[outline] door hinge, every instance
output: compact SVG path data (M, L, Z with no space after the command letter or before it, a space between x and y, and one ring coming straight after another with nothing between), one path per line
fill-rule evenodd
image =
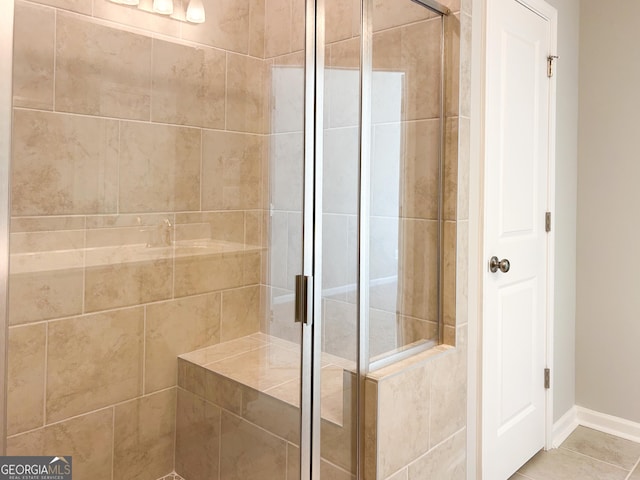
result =
M295 322L298 323L300 322L306 325L312 325L312 316L309 311L313 303L313 297L311 279L313 277L301 275L296 275L295 288Z
M545 217L545 230L547 233L551 231L551 212L546 212Z
M547 72L548 78L549 78L553 77L554 73L553 67L554 61L555 60L559 58L557 55L551 55L547 57Z
M549 368L545 368L544 373L544 388L546 389L550 389L550 370Z

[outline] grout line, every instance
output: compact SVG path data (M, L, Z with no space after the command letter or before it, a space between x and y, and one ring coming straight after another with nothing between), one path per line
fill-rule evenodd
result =
M138 304L136 305L119 307L103 310L99 310L77 314L74 314L63 317L56 318L35 322L23 324L21 325L32 325L45 322L50 323L54 322L58 322L68 320L80 317L86 317L90 316L107 314L119 312L126 310L131 310L139 308L144 308L147 304ZM153 302L152 304L162 303L164 301Z
M267 8L267 2L270 0L265 0L263 1L264 7L264 12L263 35L263 49L262 54L264 58L263 59L264 61L268 60L267 53L267 25L269 25L269 16L268 14L269 12Z
M223 319L223 311L224 313L223 304L223 300L224 296L222 291L219 292L220 296L219 315L219 342L217 343L223 343L222 339L223 337L223 328L224 324Z
M240 352L236 354L231 354L228 356L218 360L201 365L197 363L187 360L189 362L200 367L217 374L223 376L229 376L229 378L235 379L235 377L230 377L229 374L224 374L219 372L215 370L210 370L208 367L219 363L225 361L233 359L246 354L260 350L268 346L269 345L259 345L255 347L251 347L251 349ZM219 345L220 343L212 345L212 346ZM255 390L261 391L257 389ZM222 343L226 342L221 342Z
M436 375L431 374L429 380L429 387L428 391L429 397L429 426L427 436L428 434L428 442L429 448L428 452L429 451L436 447L432 445L432 419L434 411L433 404L433 387L434 379ZM401 322L401 327L404 327L404 322Z
M465 426L455 432L448 437L444 439L439 443L430 447L428 451L424 453L414 460L400 469L401 470L415 464L423 458L428 455L436 449L452 439L457 435L466 430L466 426Z
M253 26L252 21L252 12L253 8L251 3L249 3L248 8L248 28L249 26L247 33L247 55L251 55L252 38L252 34L254 34L252 26Z
M247 211L243 211L243 242L246 246L247 242L247 224L248 220L247 215ZM262 278L261 275L260 278Z
M613 467L623 471L628 472L629 471L625 468L620 466L594 457L589 455L584 454L580 452L561 446L557 448L563 450L564 450L578 455L582 457L590 458L591 459L599 463L600 463Z
M204 174L203 176L204 158L204 133L202 129L200 129L200 170L199 174L200 178L199 204L199 211L203 213L203 180Z
M225 52L225 82L224 101L225 105L224 118L224 131L228 131L228 124L227 120L229 108L228 105L228 93L229 85L228 81L229 61L229 52Z
M267 21L266 14L266 4L267 0L261 0L264 14L263 16L262 33L262 60L266 60L266 37L267 39L266 30Z
M290 379L269 387L263 390L257 390L264 394L271 393L276 389L288 384L299 381L300 375L298 374ZM297 387L300 388L300 386L298 383ZM288 403L290 402L285 402Z
M629 480L636 470L637 469L639 468L640 462L640 457L636 462L634 466L629 473L625 479L625 480Z
M49 323L45 321L45 343L44 360L44 364L43 401L43 412L42 427L46 426L47 412L47 390L48 384L47 380L48 376L48 360L49 338Z
M398 25L393 26L383 29L376 30L372 32L374 35L382 33L389 32L396 29L403 29L413 27L422 23L428 23L436 21L440 22L443 17L439 14L434 13L433 16L414 21L409 23ZM456 12L451 11L451 16L455 16ZM348 41L353 39L345 39L339 41ZM356 38L359 38L359 34Z
M171 301L176 299L176 263L178 255L177 252L177 247L176 243L177 237L176 219L177 215L174 213L170 214L172 221L172 225L169 229L169 233L171 245L171 255L170 259L172 264L171 273L172 278L171 279L172 284L171 291Z
M350 478L354 478L352 473L349 472L339 465L334 463L330 461L325 458L320 459L327 464L330 465L341 472L345 474ZM400 468L399 472L407 468L407 466Z
M288 440L285 444L285 480L289 480L289 467L288 469L289 463L289 444Z
M293 24L294 26L293 9L293 2L297 0L289 0L289 23L288 28L289 34L288 43L289 43L288 47L288 51L291 53L294 41L293 42L294 33ZM303 46L304 44L306 49L306 38L303 38ZM266 36L266 26L265 28L265 38ZM304 22L306 24L306 17Z
M87 250L86 252L87 244L87 218L84 216L83 240L82 257L82 293L81 304L81 315L86 315L86 296L87 264Z
M174 244L172 248L173 250L173 254L171 259L172 263L172 273L171 271L172 279L172 287L171 298L167 301L172 301L177 300L176 297L176 262L177 258L176 251L176 245ZM179 298L183 298L185 297L181 297Z
M249 420L241 415L237 414L232 411L218 405L209 400L205 399L204 400L218 407L221 411L221 413L224 412L231 416L235 417L242 422L248 423L255 428L267 434L272 437L284 442L293 443L286 438L271 431L260 425ZM199 396L187 390L188 392L197 397ZM297 448L299 446L294 444ZM247 387L245 386L244 391ZM248 387L250 389L253 387ZM219 430L222 432L222 429ZM222 444L222 441L219 443Z
M120 198L121 194L120 175L122 155L121 156L122 148L122 120L117 120L118 128L118 160L116 166L116 178L117 182L116 203L116 215L120 215ZM85 245L86 248L86 242Z
M440 119L436 117L424 117L426 118L407 119L396 121L389 121L377 122L373 125L374 127L397 126L430 122L439 123ZM304 133L298 130L282 130L273 132L267 135L271 138L286 137L293 135L298 135ZM328 126L324 131L333 132L348 130L358 130L358 124L354 124L352 125L336 125ZM468 119L465 117L455 116L446 117L448 119L455 120L461 118ZM251 133L254 135L261 135L256 133ZM24 109L26 107L19 107Z
M150 56L149 61L150 65L149 92L149 122L153 122L153 104L154 92L153 88L154 70L154 59L155 45L156 39L151 37Z
M534 478L524 474L519 471L518 471L513 475L517 475L516 474L530 480L535 480Z
M222 421L223 409L220 407L218 407L220 411L219 414L218 437L218 462L218 474L217 478L220 479L221 467L221 460L222 458L221 454L222 440Z
M262 17L262 60L266 60L267 52L267 0L260 0L262 3L262 11L265 13Z
M122 306L101 310L92 311L79 314L74 314L57 318L39 320L32 322L28 322L16 325L12 325L12 328L31 326L46 323L62 321L84 316L99 315L113 313L126 310L131 310L141 308L148 306L157 305L179 300L188 300L200 297L236 291L244 289L259 287L259 283L247 285L220 290L198 293L191 295L187 295L175 298L167 298L141 304Z
M178 419L178 415L179 411L178 406L178 394L177 379L176 377L175 392L175 398L174 417L174 421L173 450L173 457L172 472L176 472L176 461L177 441Z
M115 462L115 415L116 417L115 411L115 407L116 406L112 407L112 443L111 456L112 454L111 463L111 479L114 480Z
M118 121L138 124L164 126L186 129L195 129L209 132L228 133L247 135L258 137L270 136L256 131L231 130L224 128L213 128L203 127L198 125L151 121L132 118L91 114L69 111L53 111L40 108L36 108L20 106L15 106L13 111L22 111L43 113L53 115L62 115L78 117L89 119ZM52 217L69 216L79 216L88 214L52 215ZM99 215L114 215L114 213L106 213L102 214L89 214L90 216ZM194 210L184 210L184 212L191 213L199 213ZM157 212L139 212L145 214L151 214ZM37 217L36 215L31 215L31 217ZM291 133L301 133L299 132L288 132ZM28 214L23 217L30 217Z
M54 9L54 28L53 51L53 66L52 103L52 111L55 112L56 110L56 81L57 59L57 35L58 13L58 9Z
M89 411L78 414L47 424L43 427L36 428L17 433L7 437L7 439L15 438L28 433L32 433L43 429L49 427L62 424L69 421L108 410L124 404L150 397L150 396L166 392L177 386L173 385L172 386L164 388L142 395L138 395L134 397Z
M134 217L138 216L159 217L172 214L181 215L216 214L251 212L261 212L265 209L257 208L249 208L247 209L234 209L224 210L216 209L200 211L190 210L183 210L172 212L129 212L118 214L115 212L111 213L107 213L44 215L16 215L12 216L12 220L39 220L44 218L49 220L80 219L86 220L88 218L94 219L116 217ZM129 225L113 225L99 226L91 228L84 226L76 228L71 228L44 230L27 230L11 231L12 234L55 233L74 231L80 231L86 228L90 230L105 230L116 229L139 228L137 224ZM180 223L180 225L189 225L194 222ZM290 213L302 213L299 211L290 211ZM203 221L198 223L208 223Z
M147 340L146 342L147 336L147 307L148 306L144 305L143 310L143 336L142 341L143 339L142 358L142 395L144 395L146 391L146 346Z

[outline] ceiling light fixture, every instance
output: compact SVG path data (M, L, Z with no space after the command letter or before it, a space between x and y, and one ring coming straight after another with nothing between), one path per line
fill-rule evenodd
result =
M139 4L139 0L109 0L113 3L124 5L132 6L136 6Z

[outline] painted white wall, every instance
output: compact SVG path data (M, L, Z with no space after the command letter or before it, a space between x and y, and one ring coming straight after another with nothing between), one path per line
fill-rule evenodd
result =
M577 271L577 382L576 387L577 405L636 422L640 422L640 288L640 224L639 220L640 190L640 123L637 118L640 107L640 64L637 53L640 42L640 2L627 0L581 0L580 106Z
M575 330L576 308L576 231L578 144L578 94L579 22L580 0L546 0L558 10L558 41L557 84L556 175L556 204L554 213L555 243L554 366L552 374L554 399L554 422L561 418L565 413L575 405Z

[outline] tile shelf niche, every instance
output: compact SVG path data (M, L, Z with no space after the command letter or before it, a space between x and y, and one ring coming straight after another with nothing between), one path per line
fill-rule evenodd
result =
M21 274L43 272L52 272L77 268L109 266L145 262L151 262L159 260L244 254L259 253L265 249L256 245L206 238L197 238L171 241L169 245L152 246L147 243L124 243L116 245L105 245L85 247L21 251L11 254L10 259L11 274Z

